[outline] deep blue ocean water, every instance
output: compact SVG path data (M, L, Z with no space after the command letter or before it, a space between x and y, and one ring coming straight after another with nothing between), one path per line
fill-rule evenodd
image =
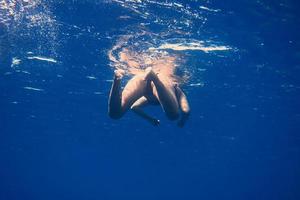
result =
M76 199L141 199L238 200L296 200L300 199L300 35L299 3L295 0L221 1L200 0L180 1L132 0L94 1L90 0L50 1L0 0L0 181L0 200L25 199L31 200ZM184 60L179 68L190 76L182 86L188 97L192 113L184 129L177 127L175 122L168 121L159 106L145 109L162 121L156 128L129 112L120 120L111 120L107 114L107 102L115 65L109 58L109 52L121 38L130 34L132 39L121 44L139 51L169 43L185 46L187 50L164 49L179 56ZM192 43L197 43L198 50L192 50ZM202 47L211 47L212 51L203 51ZM217 47L226 47L222 50L212 50ZM148 35L141 35L144 30Z

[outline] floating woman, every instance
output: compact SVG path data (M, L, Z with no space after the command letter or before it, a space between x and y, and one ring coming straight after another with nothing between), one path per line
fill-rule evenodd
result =
M153 125L158 126L160 122L159 120L152 117L144 112L141 108L147 105L160 105L168 118L168 119L173 120L179 119L177 123L179 127L183 127L190 114L190 108L186 96L183 91L179 88L178 84L174 83L170 78L162 73L155 73L151 67L148 67L144 72L136 75L131 80L130 79L121 93L121 80L123 75L119 70L115 70L114 78L109 97L108 108L108 113L111 118L115 119L119 119L130 109Z

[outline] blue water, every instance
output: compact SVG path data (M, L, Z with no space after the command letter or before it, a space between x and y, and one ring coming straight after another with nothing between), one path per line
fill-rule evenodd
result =
M300 200L300 32L299 2L293 0L229 1L149 1L93 1L89 0L59 1L26 1L0 0L0 194L0 200L25 199L32 200L73 199L175 199L244 200L248 199L279 200ZM153 127L129 111L121 120L112 120L107 115L107 101L114 69L108 53L123 35L136 35L128 45L135 45L142 49L150 46L157 47L167 41L179 41L182 45L191 41L203 41L206 46L224 46L229 49L223 51L165 50L181 56L185 60L180 67L190 77L182 86L188 97L191 108L191 116L184 128L177 127L175 122L168 121L159 107L145 108L162 121L159 127ZM145 37L136 36L144 30L152 35Z

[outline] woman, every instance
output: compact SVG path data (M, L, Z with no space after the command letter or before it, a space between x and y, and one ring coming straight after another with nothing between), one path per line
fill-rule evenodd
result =
M125 112L129 109L133 110L135 113L148 121L155 126L159 125L159 120L152 117L145 113L142 109L143 106L150 105L161 105L166 115L170 120L174 120L179 119L178 126L183 127L189 115L190 111L189 105L186 97L182 90L175 84L166 76L161 73L155 74L150 66L144 71L144 73L136 75L128 82L121 93L121 83L122 75L120 71L116 70L109 98L108 109L109 116L114 119L118 119L122 117Z

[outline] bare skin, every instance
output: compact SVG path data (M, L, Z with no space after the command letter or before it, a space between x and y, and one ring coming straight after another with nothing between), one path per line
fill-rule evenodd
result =
M179 119L177 123L179 127L183 127L185 123L188 118L190 111L189 105L186 97L182 90L175 84L171 82L171 80L163 76L163 74L155 74L151 68L147 68L144 74L137 75L130 79L121 93L121 84L122 74L116 70L115 73L114 80L112 86L109 97L108 109L108 113L111 118L116 119L120 118L130 109L134 112L139 116L143 118L155 126L159 125L159 120L154 118L143 111L142 108L147 105L160 105L164 111L167 117L171 120L175 120Z

